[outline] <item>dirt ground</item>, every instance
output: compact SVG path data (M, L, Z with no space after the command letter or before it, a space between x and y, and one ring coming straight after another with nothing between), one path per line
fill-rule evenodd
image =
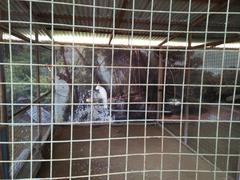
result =
M198 180L214 180L214 167L199 157L199 164L198 171L196 171L196 165L197 155L193 153L185 146L181 144L181 154L179 154L179 141L164 131L164 139L161 138L162 132L160 127L156 125L148 125L146 128L146 136L144 135L145 125L129 125L129 128L125 125L111 125L111 138L109 141L109 129L108 125L93 126L91 131L89 126L73 125L73 136L72 151L70 150L71 147L69 141L71 137L71 126L61 126L55 127L53 149L53 155L52 177L64 177L61 179L68 179L69 175L70 161L70 153L72 152L72 177L76 175L76 179L84 180L87 179L89 166L89 161L91 165L91 179L96 180L106 180L108 173L111 180L124 180L126 171L128 180L137 180L142 179L144 168L146 173L145 174L146 180L151 180L160 179L160 174L163 180L171 180L178 179L178 174L181 180L194 180L197 172ZM42 163L38 176L40 178L48 178L50 175L50 165L49 161L50 153L50 145L46 145L43 151L43 155L46 159L46 162ZM225 174L218 171L216 179L221 180L225 179ZM128 148L126 148L126 143L127 141L125 137L128 137ZM92 132L92 137L90 142L90 132ZM108 149L110 149L110 156L108 156ZM144 141L146 145L144 149ZM91 153L89 151L91 145Z
M188 145L196 151L199 150L200 153L205 154L205 158L206 158L214 164L216 160L216 163L219 168L224 171L233 171L228 174L237 180L237 173L233 173L238 171L237 167L240 150L240 130L240 111L236 109L233 111L232 118L231 115L232 110L230 106L224 106L220 108L219 121L216 120L218 113L218 106L213 106L215 107L208 106L204 113L201 114L201 121L197 120L199 117L197 112L194 114L190 114L189 117L192 121L188 123ZM180 124L178 123L169 123L165 127L172 131L177 137L181 131ZM180 119L180 116L174 116L176 117L169 116L168 119L175 118ZM215 155L216 147L218 152L217 157L217 161ZM198 137L198 130L200 135Z

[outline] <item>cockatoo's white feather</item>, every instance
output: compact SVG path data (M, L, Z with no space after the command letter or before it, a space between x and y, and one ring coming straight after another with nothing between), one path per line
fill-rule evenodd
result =
M105 108L107 109L108 105L107 107L107 92L104 87L103 87L99 85L97 85L95 89L99 91L100 98L102 99L104 107Z

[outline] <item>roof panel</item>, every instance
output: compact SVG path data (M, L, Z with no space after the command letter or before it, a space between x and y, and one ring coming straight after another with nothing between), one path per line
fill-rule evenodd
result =
M75 31L85 32L92 32L93 28L96 32L108 33L112 34L113 20L113 13L115 10L115 34L130 34L133 29L135 35L150 36L150 26L151 12L147 12L151 6L151 1L140 0L135 2L134 21L134 25L132 29L132 1L120 0L112 1L114 0L95 0L95 18L93 18L93 0L75 0L75 24L73 22L73 7L72 0L58 0L54 2L54 30L72 30L73 25L75 25ZM154 0L154 12L152 18L152 31L153 29L152 36L166 37L168 33L169 15L170 0ZM187 28L188 20L189 16L188 12L189 8L189 0L172 0L171 27L171 31L183 31L182 36L185 36L184 32ZM29 29L29 22L30 14L28 9L24 7L22 1L29 5L28 1L11 0L11 20L23 21L23 23L12 23L12 28L24 28ZM224 14L210 13L208 28L208 39L222 38L225 25L225 6L222 10L218 10ZM206 13L208 0L191 0L191 11L190 18L191 23L203 15L203 21L196 26L191 28L191 31L205 31L206 25ZM32 2L33 16L33 21L36 23L40 22L50 23L45 28L51 29L51 5L50 1L42 2L34 1ZM232 12L237 11L229 15L228 24L228 31L232 31L239 32L240 26L240 16L239 12L240 4L238 1L231 1L230 8ZM2 19L7 19L8 14L7 9L8 5L6 0L1 0L1 8L5 7ZM211 7L219 5L225 1L222 0L211 0ZM204 32L192 37L204 39L205 35ZM116 1L115 8L124 8L127 10L111 9ZM123 6L125 2L129 3ZM93 26L93 21L96 24ZM44 25L39 26L44 28Z

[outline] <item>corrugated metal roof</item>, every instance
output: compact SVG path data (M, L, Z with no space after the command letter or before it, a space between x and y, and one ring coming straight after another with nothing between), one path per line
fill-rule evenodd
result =
M164 38L156 37L152 37L150 41L150 39L149 36L133 36L133 39L131 36L121 35L116 35L112 40L111 42L112 44L125 45L143 46L149 46L149 45L153 46L157 46L162 42Z
M122 7L125 0L115 0L115 8L124 8L122 9L113 9L114 1L110 0L95 0L95 4L94 8L95 12L95 17L93 17L93 0L75 0L75 22L73 25L73 7L72 0L56 0L54 3L54 29L60 31L64 30L69 31L75 25L75 31L84 32L92 32L93 28L95 28L95 32L112 34L113 24L113 15L115 10L115 33L118 35L127 35L131 34L132 24L132 1L127 1L126 7ZM153 6L152 29L156 32L152 32L152 36L167 37L168 31L170 1L166 0L155 1ZM134 22L133 30L135 35L144 36L150 36L151 1L137 0L139 1L135 1ZM170 30L182 32L184 37L186 33L189 15L189 0L172 0L171 25ZM11 20L18 21L22 23L12 23L12 28L24 28L29 29L29 9L21 3L24 2L29 5L28 1L11 0ZM45 23L50 23L47 25L40 25L51 30L51 1L32 1L33 19L34 22ZM222 38L222 35L218 33L210 33L210 31L224 31L226 18L225 14L217 14L211 13L209 17L208 32L209 30L208 39ZM198 18L200 16L206 16L207 4L208 0L191 0L191 11L190 18L191 22ZM229 14L228 26L228 30L239 32L240 26L240 13ZM7 19L7 10L8 6L7 1L1 1L1 8L4 13L3 19ZM195 27L191 28L191 31L205 31L206 25L204 21ZM231 3L229 10L239 12L240 7L240 3L235 4ZM218 2L221 6L221 1L211 0L211 7L214 7ZM198 38L204 38L206 34L202 33L199 33ZM224 8L218 12L225 12ZM201 13L193 13L195 12L203 12Z
M58 42L63 42L70 43L75 42L73 43L90 44L108 44L110 39L110 35L106 34L96 33L93 35L92 33L82 32L75 32L73 35L73 32L65 31L54 31L54 36L53 36L55 41Z

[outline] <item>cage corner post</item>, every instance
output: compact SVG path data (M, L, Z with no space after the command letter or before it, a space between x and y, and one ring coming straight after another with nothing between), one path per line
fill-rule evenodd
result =
M42 137L41 138L42 132L41 125L42 121L41 116L41 107L39 103L40 103L40 100L39 99L41 95L40 88L40 82L41 84L40 79L40 58L39 47L38 44L35 48L36 58L36 65L37 63L36 72L36 80L38 85L37 86L37 99L38 99L36 103L38 103L37 110L37 115L38 113L37 118L38 119L37 122L39 123L38 128L38 138L41 139ZM35 32L35 39L36 43L39 43L39 31L36 27Z
M157 121L159 121L161 117L161 112L163 111L162 107L163 99L163 88L164 76L164 72L162 59L160 49L159 50L159 62L158 69L159 67L158 72L158 81L157 96L157 102L158 100L157 109Z
M236 180L240 180L240 157L239 155L237 162L237 170L238 172L236 174Z
M0 142L2 142L2 144L0 144L0 161L3 161L3 163L0 163L0 178L3 179L8 179L10 178L9 173L9 163L6 161L9 161L9 156L8 137L8 126L4 124L7 123L7 109L6 105L3 104L6 103L6 87L4 83L5 82L4 65L2 65L4 64L0 65L0 121L1 125L0 130ZM4 61L4 44L1 44L0 47L0 63L3 63ZM0 33L0 41L2 41L3 32L1 30Z
M189 87L190 81L190 75L191 59L191 54L192 38L192 34L188 34L189 38L188 39L187 56L186 69L185 68L186 74L187 89L186 92L186 103L184 112L185 114L185 120L186 118L184 125L184 143L186 144L188 143L188 139L187 136L188 138L189 122L186 120L189 120L189 101L190 91Z

